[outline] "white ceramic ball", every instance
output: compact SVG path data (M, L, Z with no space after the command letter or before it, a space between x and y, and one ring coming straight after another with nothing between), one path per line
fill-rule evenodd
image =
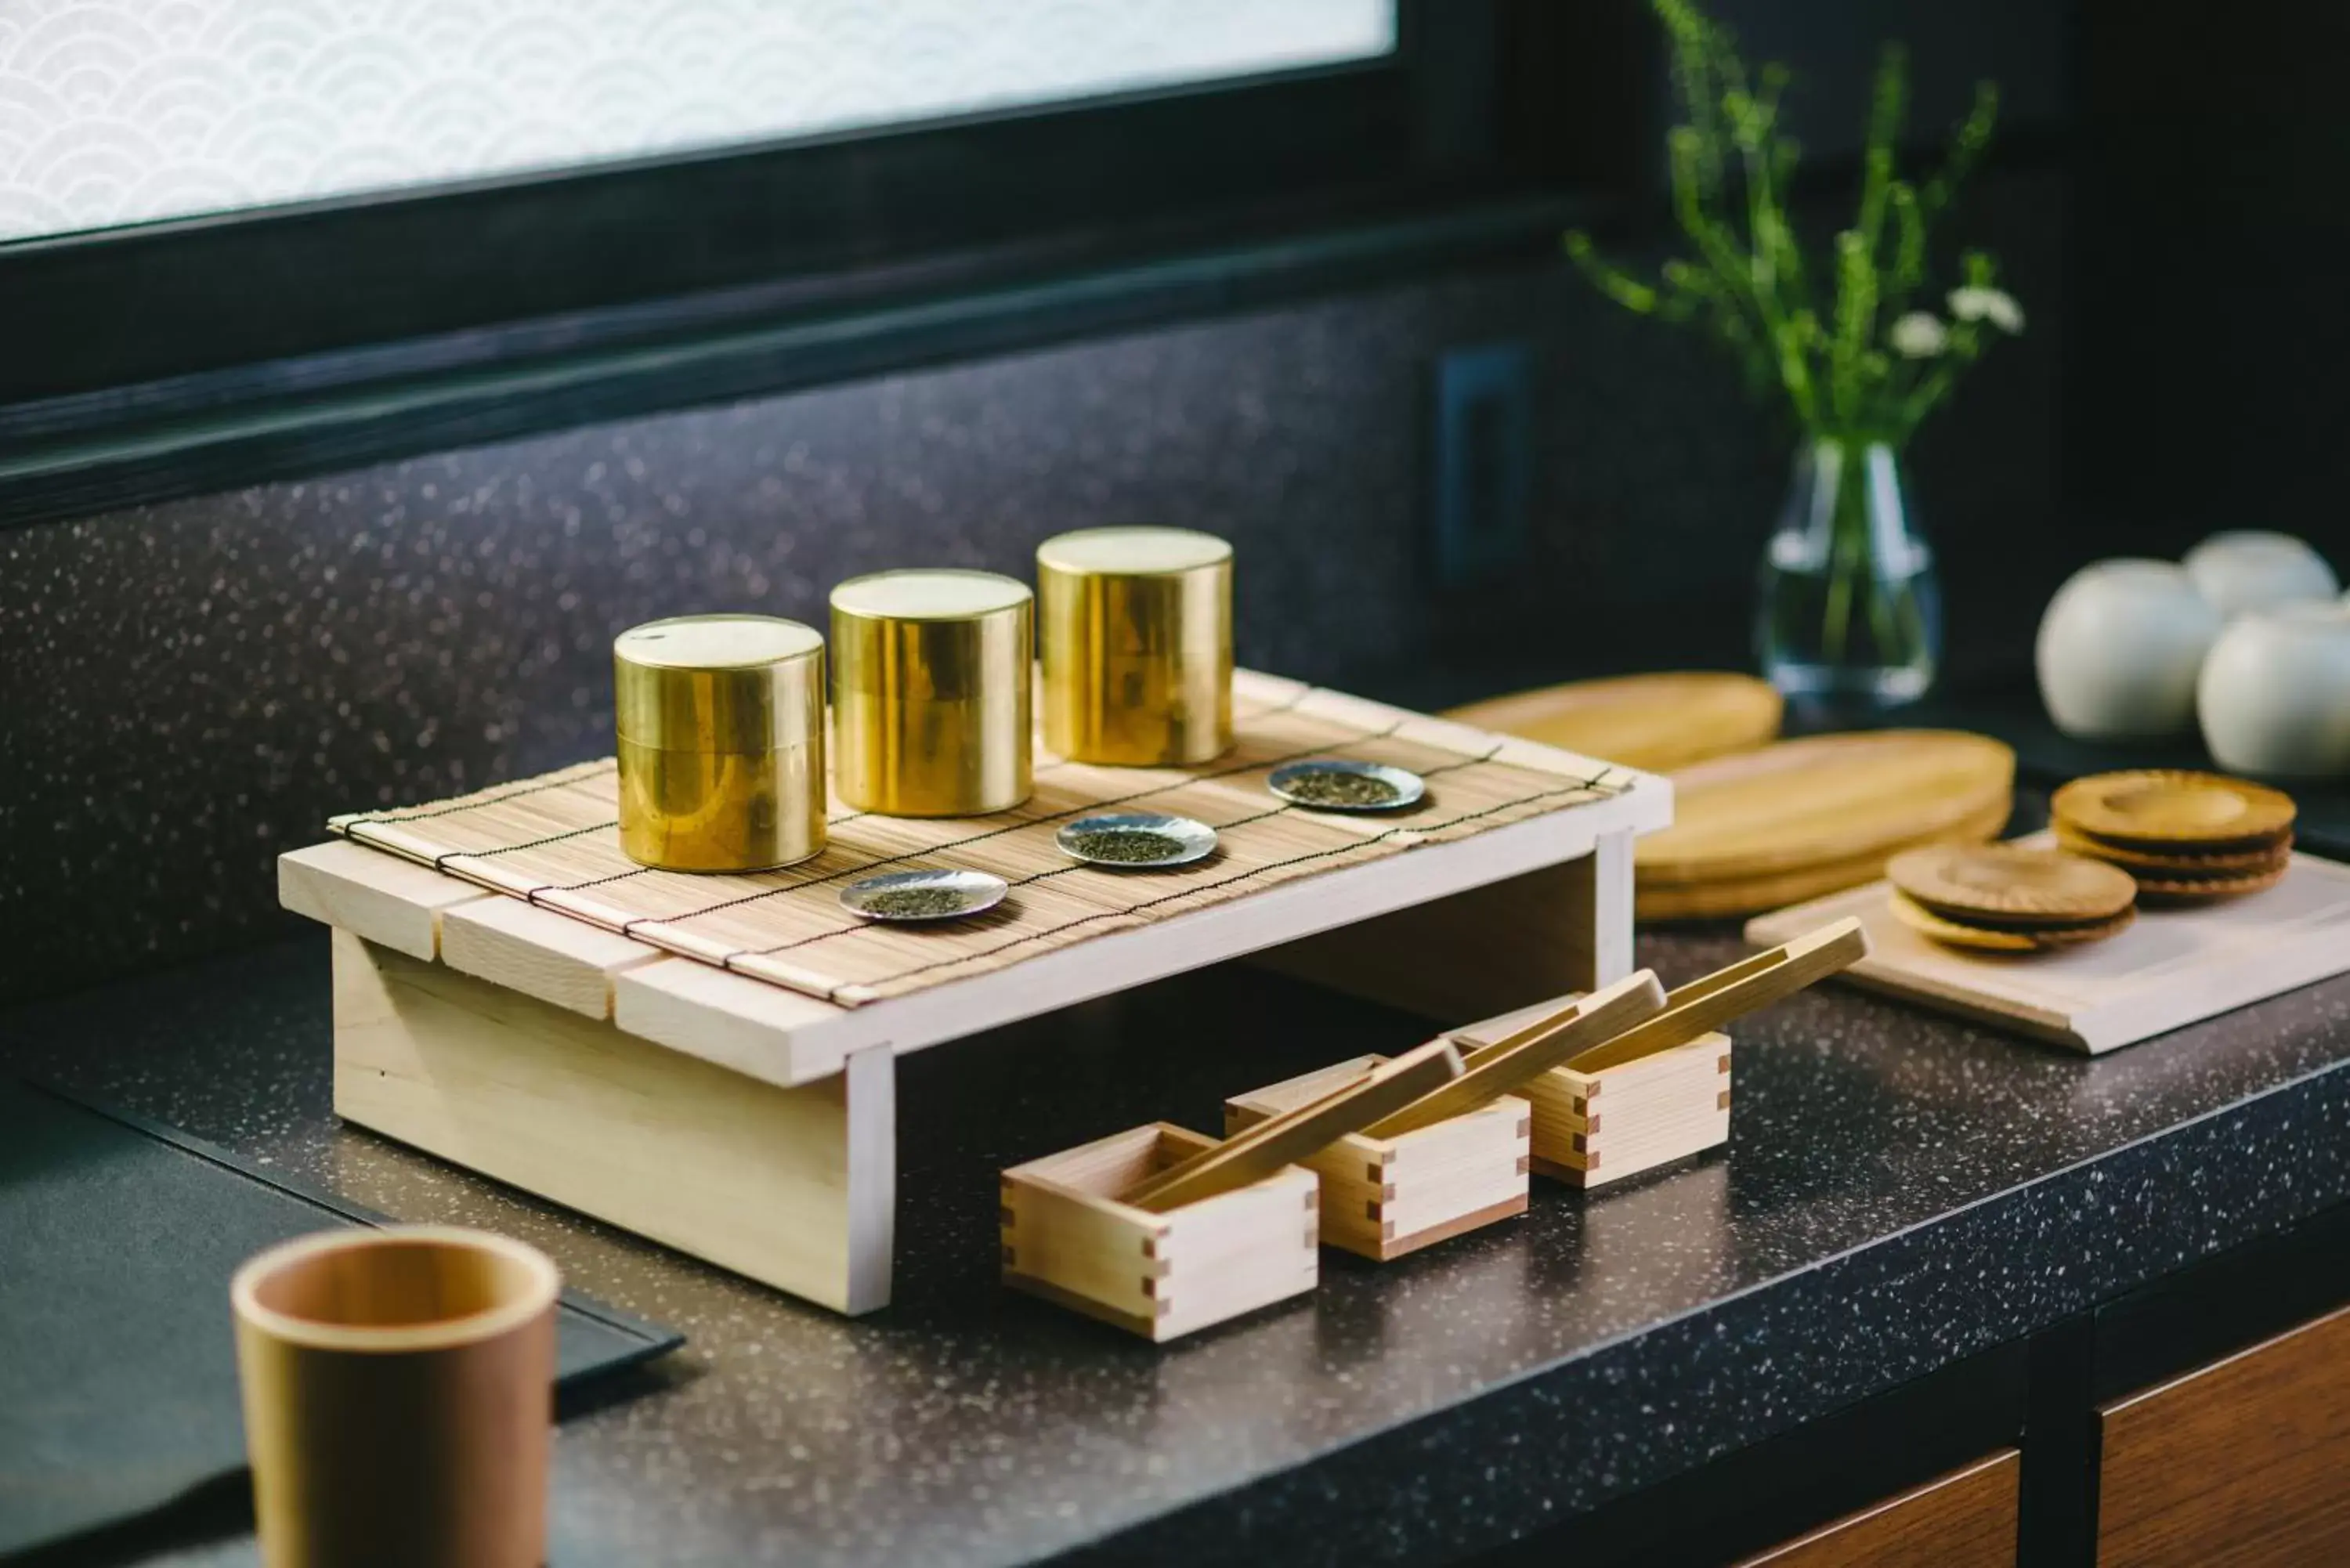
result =
M2111 739L2167 735L2187 730L2193 717L2198 672L2222 624L2221 614L2198 593L2180 565L2150 559L2119 558L2094 563L2073 575L2053 597L2039 625L2034 659L2043 700L2058 728L2077 738Z
M2284 603L2331 598L2342 589L2333 567L2307 543L2293 535L2269 531L2240 530L2217 533L2205 539L2185 556L2182 563L2198 590L2228 618Z
M2324 601L2286 604L2241 617L2227 626L2205 661L2199 682L2198 711L2206 744L2220 765L2234 771L2282 777L2318 778L2350 775L2350 602Z

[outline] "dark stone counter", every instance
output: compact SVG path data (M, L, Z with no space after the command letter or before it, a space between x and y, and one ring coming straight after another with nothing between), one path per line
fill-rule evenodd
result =
M329 1112L325 943L320 938L16 1010L0 1020L0 1069L45 1076L196 1133L400 1218L487 1224L547 1249L581 1290L684 1331L689 1347L561 1429L553 1508L556 1563L1014 1564L1094 1547L1105 1562L1444 1559L1513 1538L2019 1335L2350 1197L2350 978L2325 983L2092 1062L1838 988L1812 992L1739 1029L1731 1147L1588 1199L1539 1180L1528 1215L1380 1269L1330 1252L1315 1295L1159 1350L995 1284L995 1171L1156 1116L1213 1128L1221 1097L1347 1054L1407 1046L1426 1032L1408 1019L1241 967L1206 972L909 1059L901 1067L899 1292L888 1312L850 1324L337 1124ZM1640 955L1673 983L1742 953L1732 936L1644 937ZM252 1563L249 1535L167 1546L138 1562Z

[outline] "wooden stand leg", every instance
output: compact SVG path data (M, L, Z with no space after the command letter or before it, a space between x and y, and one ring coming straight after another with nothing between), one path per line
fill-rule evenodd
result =
M1590 855L1267 950L1254 959L1268 967L1448 1023L1459 1024L1612 982L1632 972L1633 835L1627 830L1600 835Z
M894 1060L887 1044L852 1053L842 1074L793 1089L762 1082L622 1033L611 1024L335 930L335 1108L341 1116L421 1149L843 1313L867 1313L888 1303L894 1209Z

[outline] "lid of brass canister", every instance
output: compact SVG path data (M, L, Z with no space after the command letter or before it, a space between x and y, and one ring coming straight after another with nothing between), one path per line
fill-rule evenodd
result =
M614 643L617 733L624 740L663 750L754 754L804 744L823 724L821 666L825 639L812 627L780 618L743 614L687 616L647 623L623 632ZM814 680L806 665L817 662Z
M996 694L1007 699L1026 694L1025 665L1031 655L1028 609L1034 596L1026 585L1007 576L978 570L919 568L889 571L850 579L836 587L829 597L837 641L836 680L844 691L877 690L888 683L940 696L963 695L983 690L987 680L1011 675L1016 687ZM892 632L914 633L910 642L893 641Z
M1039 565L1048 569L1084 575L1155 576L1188 573L1231 561L1233 552L1230 543L1215 535L1193 530L1159 526L1134 525L1084 529L1050 537L1038 549Z

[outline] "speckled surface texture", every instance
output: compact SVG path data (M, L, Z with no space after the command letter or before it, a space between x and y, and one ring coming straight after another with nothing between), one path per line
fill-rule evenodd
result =
M685 1331L690 1346L642 1379L639 1392L563 1428L554 1502L557 1564L1003 1564L1084 1551L1104 1562L1438 1560L1513 1537L2091 1304L2350 1197L2350 978L2321 984L2092 1062L1835 987L1805 993L1741 1028L1731 1148L1586 1199L1543 1182L1527 1216L1378 1270L1331 1253L1315 1296L1158 1350L995 1285L994 1172L1004 1165L1157 1116L1213 1127L1220 1095L1352 1053L1408 1045L1422 1032L1409 1020L1248 970L1217 970L910 1058L901 1070L900 1289L891 1309L847 1324L336 1125L328 1110L326 944L317 938L12 1012L0 1067L48 1074L408 1219L484 1222L546 1246L581 1289ZM1640 955L1672 982L1742 951L1726 934L1643 938ZM249 1539L169 1550L156 1562L248 1563Z
M974 565L1027 576L1036 542L1072 526L1151 520L1226 534L1238 547L1236 643L1253 666L1380 696L1429 662L1503 658L1552 679L1657 665L1743 665L1754 564L1784 486L1784 448L1701 344L1618 311L1564 268L1460 277L706 410L664 415L0 535L0 998L29 995L276 932L273 858L339 811L445 795L609 752L609 639L630 624L664 615L737 607L816 618L832 583L880 566ZM1956 668L2020 659L2040 602L2093 543L2054 531L2063 181L2019 174L1981 188L1970 218L2033 308L2034 334L1991 357L1916 453L1920 500L1941 544ZM1527 562L1501 583L1448 595L1424 568L1429 364L1448 348L1522 337L1535 350L1537 457Z

